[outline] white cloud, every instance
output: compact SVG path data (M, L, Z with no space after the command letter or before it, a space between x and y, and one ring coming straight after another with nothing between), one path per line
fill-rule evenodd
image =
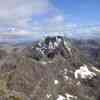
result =
M100 25L90 25L92 24L88 25L82 25L74 23L68 23L61 21L63 22L59 24L58 23L56 28L56 26L52 26L57 30L58 28L58 32L62 32L65 33L66 36L70 37L79 38L84 38L82 39L89 38L93 38L97 37L95 38L100 37Z
M74 33L71 35L75 36L76 35L76 37L80 36L79 37L87 38L91 38L100 37L100 26L98 25L81 25L79 26L73 29L75 30L73 31ZM74 35L75 32L76 34Z
M30 14L39 14L45 12L48 8L48 0L2 0L4 1L0 0L0 17L3 17L8 18L6 17L14 18L12 17L20 18L18 17L22 18L20 17L24 18L22 17L28 17L32 15ZM14 16L11 16L12 15Z
M4 32L0 33L0 36L7 36L5 35L9 36L7 35L20 36L24 36L22 35L27 36L32 35L32 32L30 32L26 30L15 30L17 31Z
M39 33L40 32L47 32L51 34L53 32L63 32L70 36L75 36L76 34L76 37L81 35L82 36L84 35L89 37L90 36L94 36L99 35L100 31L100 26L90 26L86 25L85 27L80 25L78 25L75 23L71 23L65 22L65 18L64 17L59 11L59 9L55 8L50 2L49 0L0 0L0 31L5 33L0 33L1 34L8 34L12 35L13 34L26 35L31 34L30 30L31 31ZM40 15L45 13L49 13L49 11L51 11L49 16L44 16L46 17L43 23L38 21L34 21L32 20L32 16ZM10 27L11 29L11 31L14 26L16 29L12 31L10 32L8 32ZM32 22L33 24L29 23ZM41 19L42 21L42 18Z
M62 15L59 15L55 16L51 19L53 21L51 22L60 23L64 22L64 17Z
M49 7L49 5L48 0L0 0L0 26L3 26L1 27L0 28L5 27L3 28L15 26L13 27L17 28L24 28L33 27L29 25L29 21L31 20L32 16L37 15L44 13L46 13L48 11Z
M50 0L4 0L0 0L0 30L6 31L5 32L5 34L10 34L8 35L16 34L18 35L23 34L24 36L23 32L22 31L24 30L25 35L27 32L28 35L28 32L27 31L40 32L48 31L46 32L53 31L58 31L58 32L63 30L64 18L62 15L58 14L59 10L52 6L52 4L48 1ZM43 27L42 23L43 24L42 22L35 21L37 20L32 20L32 16L37 16L35 15L41 16L43 14L47 13L50 12L49 16L45 16L44 24L45 23ZM23 33L20 33L18 34L18 32L22 32ZM12 33L12 30L14 28L16 29L14 29ZM11 32L7 32L9 31L11 30ZM2 34L4 34L3 32ZM42 18L41 19L42 21ZM26 32L25 31L26 29Z
M48 19L44 28L46 30L44 31L51 32L62 32L64 30L64 26L65 22L64 21L64 17L62 15L58 14L56 15L55 15L49 18Z

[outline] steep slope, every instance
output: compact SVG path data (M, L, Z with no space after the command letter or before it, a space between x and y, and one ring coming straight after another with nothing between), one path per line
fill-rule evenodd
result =
M43 40L35 43L34 42L32 46L9 47L14 49L8 49L10 50L0 61L0 100L99 100L100 98L100 85L99 87L100 81L100 70L98 69L87 61L82 55L81 57L81 51L79 51L70 41L63 39L65 38L60 36L56 36L54 37L47 37ZM7 48L6 51L8 51Z
M75 43L73 44L76 45L83 53L81 54L84 54L84 57L85 55L89 62L90 62L99 68L100 68L99 65L100 67L100 40L99 39L95 39L81 40L77 40L73 39L71 40Z

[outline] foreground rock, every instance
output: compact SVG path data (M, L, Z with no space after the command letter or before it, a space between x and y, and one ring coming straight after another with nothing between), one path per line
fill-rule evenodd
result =
M99 69L98 69L87 61L82 55L81 57L81 52L74 46L68 41L67 41L62 37L56 36L58 37L47 37L44 41L40 41L35 43L34 42L32 46L22 46L15 48L16 47L11 47L9 48L13 48L11 52L6 54L6 56L1 58L0 63L0 100L99 100L100 98L100 85L99 87L100 81L100 74ZM79 72L81 71L82 73Z

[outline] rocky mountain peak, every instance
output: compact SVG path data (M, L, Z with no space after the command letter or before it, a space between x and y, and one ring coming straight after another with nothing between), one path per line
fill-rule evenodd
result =
M54 36L50 37L52 36L46 36L48 37L44 37L46 38L42 41L37 42L35 46L33 44L33 50L35 50L41 54L42 56L46 56L50 58L53 58L55 55L60 54L64 56L64 53L67 49L67 52L71 53L71 46L69 45L70 43L69 42L65 40L63 36Z

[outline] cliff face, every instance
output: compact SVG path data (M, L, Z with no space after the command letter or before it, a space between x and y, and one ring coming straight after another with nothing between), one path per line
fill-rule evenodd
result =
M57 36L55 37L48 37L46 38L42 41L35 42L32 46L22 46L16 47L12 46L7 48L2 47L1 49L5 52L4 55L2 54L0 58L0 100L99 100L100 98L100 85L99 87L100 81L100 70L98 69L87 61L83 55L82 57L81 51L73 45L72 45L70 41L65 40L63 37Z

